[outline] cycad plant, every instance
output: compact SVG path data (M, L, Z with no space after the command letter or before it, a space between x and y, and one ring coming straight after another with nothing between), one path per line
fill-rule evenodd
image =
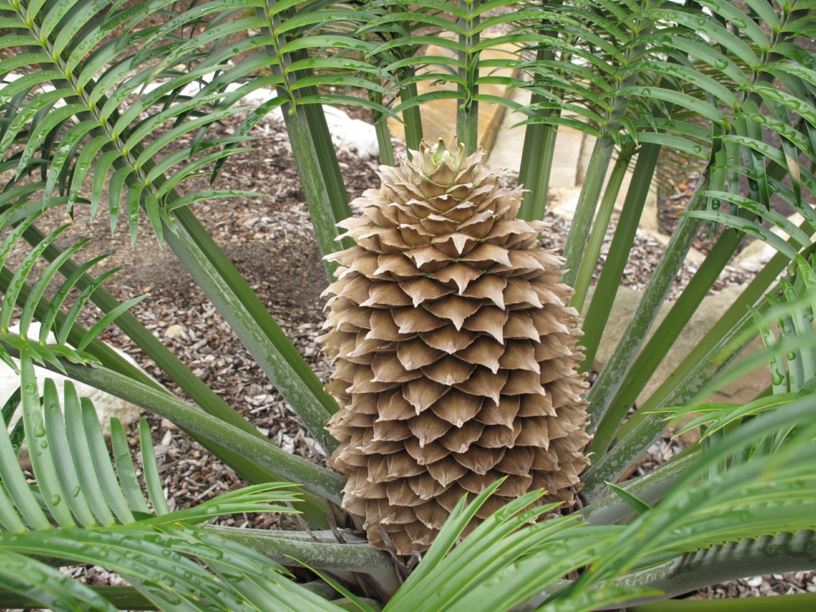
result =
M324 343L335 364L331 387L342 408L329 420L329 431L340 441L332 466L349 477L342 507L364 519L370 543L405 554L428 548L458 500L468 493L477 494L500 479L501 486L477 515L481 518L531 489L546 489L550 498L570 503L588 461L583 452L587 442L584 391L586 384L576 372L580 356L575 346L577 312L567 305L570 288L560 283L560 259L538 246L538 234L532 222L516 219L522 193L498 188L495 176L481 166L476 155L469 157L440 143L431 148L422 145L413 162L383 172L383 187L360 198L364 216L343 222L356 246L329 256L338 266Z
M816 480L812 243L816 123L813 1L552 1L321 1L135 2L84 0L0 0L0 228L0 356L20 373L20 391L3 407L0 440L0 601L5 607L215 609L507 609L517 606L569 611L640 604L739 576L816 568ZM103 286L113 271L94 272L103 259L82 257L86 241L64 246L65 225L45 233L42 218L81 210L108 217L111 229L173 252L330 458L329 469L280 450L165 347ZM326 389L196 216L198 202L245 194L218 177L266 114L280 107L318 244L324 256L330 297L323 346L335 365ZM68 384L61 395L48 379L38 393L34 362L110 393L173 422L253 485L180 512L168 512L145 425L140 430L143 478L139 479L124 430L113 421L109 451L90 402ZM587 391L584 381L601 341L662 149L697 158L705 165L699 183L613 355ZM747 233L778 250L707 334L644 402L635 403ZM354 217L322 109L325 104L355 104L372 109L383 163L381 187L364 195ZM594 142L562 258L538 247L560 126L582 129ZM517 190L503 188L477 157L479 104L505 104L527 117ZM672 420L689 414L703 439L643 476L629 477L645 452ZM702 225L720 226L714 245L661 323L654 324L676 274ZM770 363L773 384L745 406L707 402L718 386ZM422 143L422 109L445 97L456 101L456 143ZM297 512L304 531L238 529L209 523L225 513ZM98 339L114 324L160 368L173 393ZM124 578L128 586L92 586L59 573L71 564L100 565ZM618 195L625 199L591 299L589 290ZM410 159L395 159L387 119L403 121ZM488 82L530 92L529 105L479 92ZM77 322L92 303L102 314L89 329ZM743 358L739 352L759 334L767 349ZM249 109L240 102L251 92L268 92L265 102ZM508 59L481 59L484 50L514 48ZM238 118L242 129L223 135L214 126ZM620 193L629 166L633 174L625 195ZM423 54L430 43L446 53Z

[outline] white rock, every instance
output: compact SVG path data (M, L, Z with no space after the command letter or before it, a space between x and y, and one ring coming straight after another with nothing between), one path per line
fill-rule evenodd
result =
M566 219L571 220L574 216L581 189L578 187L550 187L550 193L552 200L549 204L549 210L557 216Z
M365 158L371 158L379 155L379 150L375 126L360 120L351 118L342 110L329 106L324 106L324 112L332 140L336 147L352 151Z
M749 272L758 272L764 267L777 252L774 248L764 241L759 240L755 240L742 251L734 261L735 266Z
M178 324L173 324L166 329L163 334L165 338L172 339L178 338L184 334L185 330L183 326Z
M141 409L126 401L80 382L73 381L79 395L90 399L94 404L105 434L109 434L109 419L115 417L119 419L125 427L139 418L141 414ZM19 375L12 370L7 364L0 362L0 405L4 405L9 398L19 387ZM42 393L43 385L46 378L52 379L57 387L60 399L62 402L64 383L71 379L41 367L35 366L35 373L40 393ZM39 333L39 324L33 322L28 333L28 337L37 337ZM118 354L135 366L136 364L131 357L117 350ZM20 417L21 412L18 408L12 420L12 425ZM47 343L55 342L54 335L49 333ZM17 333L17 326L12 326L10 331Z

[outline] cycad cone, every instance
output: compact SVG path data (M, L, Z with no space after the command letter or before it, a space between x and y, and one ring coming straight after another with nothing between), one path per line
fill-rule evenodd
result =
M479 519L531 489L546 489L548 500L574 501L581 471L587 466L584 392L587 384L575 370L581 356L576 348L577 312L566 305L571 290L560 282L560 257L538 246L539 224L516 219L522 191L499 188L496 176L481 165L481 154L466 157L462 149L451 151L441 142L431 147L423 144L413 161L381 169L382 187L367 191L357 202L364 215L340 223L357 245L331 256L338 263L337 280L329 288L329 313L321 341L335 368L329 389L342 406L327 425L340 444L330 461L334 468L348 477L342 508L363 519L371 544L403 554L426 550L456 502L466 493L475 494L500 477L507 477L498 492L478 514Z

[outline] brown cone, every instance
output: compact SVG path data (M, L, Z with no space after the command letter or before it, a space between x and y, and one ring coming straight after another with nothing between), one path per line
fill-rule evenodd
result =
M330 462L334 468L348 477L342 508L363 519L371 544L406 554L427 549L457 500L465 493L476 494L500 477L508 478L478 518L531 489L546 489L547 499L572 503L579 486L579 475L588 464L584 378L575 372L579 362L577 312L567 304L571 289L560 283L561 258L538 246L539 224L516 219L522 191L499 188L496 177L480 164L480 155L466 157L462 150L450 151L442 141L431 148L423 144L413 162L403 161L398 168L382 167L382 188L368 191L356 201L364 215L340 223L357 245L330 257L338 263L337 280L327 289L329 313L321 341L335 368L329 388L342 407L327 426L340 443Z

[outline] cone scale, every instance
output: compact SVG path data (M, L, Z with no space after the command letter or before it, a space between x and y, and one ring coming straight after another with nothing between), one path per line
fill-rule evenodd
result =
M328 388L342 406L327 425L340 444L331 458L332 467L348 477L342 507L362 520L371 544L403 555L426 550L458 500L465 494L475 495L502 476L507 480L477 515L477 521L531 489L545 489L545 501L559 500L572 504L580 484L579 475L587 465L585 381L576 371L581 355L577 347L578 313L567 305L571 290L560 282L562 258L538 246L539 223L516 219L522 191L500 188L495 175L481 165L481 154L466 157L461 149L449 150L442 141L431 147L423 144L413 160L381 169L382 187L365 192L355 203L363 214L339 224L356 245L330 256L338 264L337 279L328 289L326 332L319 340L335 368Z

